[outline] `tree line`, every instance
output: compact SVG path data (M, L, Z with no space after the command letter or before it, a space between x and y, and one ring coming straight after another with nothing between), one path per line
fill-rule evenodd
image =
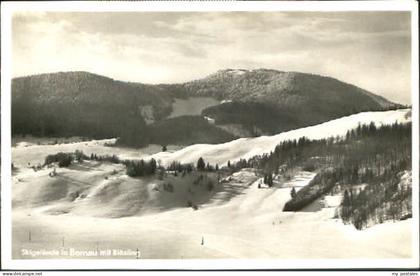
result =
M298 211L328 192L344 192L344 197L340 209L340 215L345 223L352 223L358 230L374 223L380 223L389 219L400 219L411 215L411 188L399 184L402 172L411 170L411 123L405 124L395 122L394 124L377 126L373 123L363 125L359 124L356 128L348 131L344 137L331 137L319 140L312 140L304 137L279 143L272 152L254 157L231 164L233 168L241 168L248 167L258 169L264 176L264 182L270 186L272 179L272 175L279 174L287 175L288 171L299 169L314 171L318 172L314 179L305 187L298 191L285 205L284 211ZM361 184L366 186L362 189L356 187Z

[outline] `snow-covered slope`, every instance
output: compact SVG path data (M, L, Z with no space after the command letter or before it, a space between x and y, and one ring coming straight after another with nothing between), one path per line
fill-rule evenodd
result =
M99 208L95 205L82 205L66 213L52 215L51 209L46 214L44 206L26 208L22 206L14 207L13 218L13 258L31 258L22 254L21 248L44 249L53 249L65 242L64 247L79 250L102 248L118 248L135 251L139 247L142 259L198 259L206 258L277 259L334 259L409 258L411 253L411 219L394 223L389 222L375 226L363 231L358 231L351 225L345 225L339 220L333 219L335 208L324 208L318 211L310 210L303 212L281 212L286 201L290 199L290 192L293 186L298 189L308 184L315 174L307 172L300 172L292 179L286 183L276 182L273 189L257 188L262 179L256 179L252 171L244 170L233 175L234 180L226 185L225 189L214 197L208 204L202 205L196 212L191 208L184 207L172 209L164 212L154 212L140 216L135 215L119 218L98 217L97 212L116 207L105 203ZM138 195L125 190L124 209L138 201ZM277 267L292 267L289 263L275 265ZM330 266L340 265L337 261L331 260ZM355 267L363 267L362 263L354 262ZM28 241L29 230L33 240ZM76 205L81 204L85 199L81 199ZM113 256L103 258L118 258Z
M377 126L391 124L395 122L407 122L412 119L406 114L411 110L407 109L396 110L380 112L365 112L333 120L317 125L285 132L272 136L264 136L253 138L243 138L221 144L196 144L174 152L161 152L148 157L161 160L163 164L168 164L175 160L185 163L195 163L199 157L203 157L205 161L214 164L225 164L228 160L233 161L243 158L248 158L272 151L279 142L287 140L298 139L305 136L310 139L318 139L327 138L333 136L344 136L348 130L355 128L360 124L368 124L373 121Z
M348 129L356 128L359 123L366 124L373 122L377 125L411 121L410 113L410 109L397 110L381 112L365 112L345 117L330 121L317 125L285 132L272 136L264 136L253 138L243 138L220 144L195 144L178 150L173 146L168 147L168 152L159 152L162 146L152 145L148 148L138 149L128 148L115 146L111 147L106 146L107 143L114 144L116 139L95 140L83 142L79 142L53 145L47 144L23 146L12 147L12 157L14 164L19 167L26 166L29 162L32 164L43 164L45 157L49 154L54 154L58 152L72 152L76 150L81 150L88 155L95 153L99 155L116 155L123 159L127 159L154 158L161 161L164 166L175 160L185 163L195 163L199 157L203 157L207 163L223 165L229 160L232 162L241 158L248 158L272 151L279 142L292 139L297 139L304 136L311 139L320 139L340 135L345 135Z
M42 249L54 249L61 246L78 250L111 248L132 250L141 249L141 258L164 259L225 258L286 260L295 259L359 259L397 258L404 260L411 257L412 247L411 219L395 222L387 222L358 232L352 225L344 225L341 220L334 218L335 208L340 202L339 196L326 196L323 200L325 204L316 208L307 208L302 212L282 212L284 204L289 200L292 187L297 190L309 183L315 174L308 172L299 172L289 181L283 182L275 179L273 188L257 188L261 181L252 169L244 169L232 175L232 180L226 183L195 211L186 204L190 194L174 182L175 193L154 190L155 180L128 178L121 164L97 164L92 161L57 169L58 176L48 177L51 168L35 172L25 167L24 161L33 163L45 154L80 149L93 152L100 150L104 153L114 152L123 158L135 158L154 157L168 164L172 159L184 162L194 162L202 155L207 161L221 163L271 151L279 141L305 136L312 139L317 139L344 134L359 123L387 124L410 121L407 110L361 113L307 128L290 131L276 135L236 140L228 143L215 145L195 145L177 151L146 155L137 150L102 146L103 141L85 142L61 145L37 145L13 148L13 160L21 160L12 182L13 222L12 253L14 258L32 258L21 254L21 248ZM332 260L330 265L339 266L340 262ZM408 174L401 185L408 185ZM362 267L366 264L355 262L355 267ZM291 267L290 262L279 266ZM185 182L185 178L179 177L179 181ZM69 200L73 195L78 197L74 200ZM27 240L30 232L31 240Z

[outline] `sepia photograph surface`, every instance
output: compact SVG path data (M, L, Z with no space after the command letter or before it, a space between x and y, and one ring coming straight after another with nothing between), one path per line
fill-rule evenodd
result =
M9 9L8 18L9 35L6 39L9 63L2 87L2 114L10 118L2 120L2 257L9 256L11 263L31 268L30 259L46 269L50 261L56 267L72 269L82 259L85 266L120 268L196 267L203 268L248 268L247 263L269 268L338 267L412 268L418 266L418 140L418 92L413 86L413 40L412 20L417 14L408 8L380 10L362 9L337 10L307 9L301 4L295 9L267 8L264 4L224 6L213 10L190 10L172 2L174 8L123 10L95 6L81 9L27 9L22 5Z

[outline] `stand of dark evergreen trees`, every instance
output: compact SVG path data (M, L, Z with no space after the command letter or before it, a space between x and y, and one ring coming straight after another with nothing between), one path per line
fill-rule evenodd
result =
M310 182L310 183L297 192L295 192L291 199L284 205L283 211L296 211L300 210L308 205L321 196L325 194L331 190L339 179L339 175L336 171L332 169L328 169L323 171L315 176Z
M133 177L138 177L154 175L156 173L157 165L156 161L153 158L147 161L146 161L142 159L140 160L128 160L124 161L126 168L127 175Z
M297 140L285 141L276 146L273 152L265 154L231 164L231 168L242 168L247 167L256 168L263 172L265 183L271 182L269 176L298 168L318 172L315 178L305 187L298 191L295 195L284 207L284 211L296 211L300 210L321 196L331 191L344 191L344 197L340 209L340 215L344 222L354 224L357 229L362 229L372 223L380 223L389 219L397 220L411 216L411 187L399 185L402 172L406 170L411 170L411 124L396 124L377 126L373 123L367 125L360 125L356 128L348 131L344 138L334 137L318 140L311 140L304 137ZM362 184L366 184L363 189L355 188Z
M368 184L362 189L353 189L350 187L345 189L340 211L340 216L345 223L352 223L358 229L362 229L372 224L382 223L387 220L398 220L411 217L412 213L411 199L412 197L412 188L410 184L401 182L404 171L411 169L405 160L401 160L397 165L388 166L380 176L373 176L370 182L363 182Z
M299 161L301 157L308 158L316 156L321 170L309 185L300 190L294 198L287 202L284 208L285 211L297 211L312 202L320 196L324 195L336 186L340 189L345 191L339 214L345 223L351 223L358 229L362 229L374 223L381 223L385 220L392 219L400 219L411 214L411 186L400 185L402 172L411 169L411 124L395 124L377 128L374 124L366 125L360 125L355 129L348 132L345 139L332 141L310 141L292 146L292 156L288 163ZM353 188L364 183L364 188Z
M196 167L191 163L183 164L177 161L173 161L170 165L165 168L158 165L155 159L145 160L142 159L138 160L121 160L117 155L98 155L93 153L89 156L85 155L82 151L77 150L74 152L60 152L56 154L48 155L45 159L43 167L53 163L57 163L59 167L68 167L75 161L79 162L85 160L92 160L104 162L109 162L117 164L125 164L127 176L136 177L150 176L156 174L159 170L161 174L166 171L170 171L182 173L190 173L194 170L202 172L211 172L220 170L217 163L214 167L208 163L206 164L202 156L198 159Z
M92 154L88 156L81 151L77 150L74 152L61 152L54 154L47 155L44 162L44 166L57 162L59 167L67 167L71 165L75 161L80 162L84 160L88 160L105 161L118 164L122 162L116 155L102 155Z

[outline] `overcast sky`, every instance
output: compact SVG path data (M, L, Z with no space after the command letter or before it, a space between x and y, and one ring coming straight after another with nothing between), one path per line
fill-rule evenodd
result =
M220 69L231 68L253 69L264 68L312 73L331 76L356 85L394 101L410 104L410 14L402 12L349 12L335 13L315 12L311 13L293 12L156 13L57 13L18 13L13 17L13 77L50 72L83 70L121 80L149 83L170 83L187 81L203 77Z

